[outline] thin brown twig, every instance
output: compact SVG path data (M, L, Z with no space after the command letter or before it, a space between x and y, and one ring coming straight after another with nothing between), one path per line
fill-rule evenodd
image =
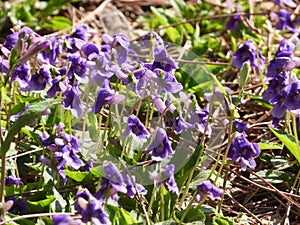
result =
M229 192L230 191L226 191L227 196L233 201L243 210L250 215L260 224L262 224L261 220L255 215L251 212L245 207L241 204L235 199L233 198Z
M287 193L284 192L279 190L273 185L267 181L262 177L253 171L249 169L248 170L249 172L261 180L268 186L276 193L289 202L300 208L300 204L289 197ZM300 198L300 196L295 195L299 198ZM291 192L290 194L292 194ZM295 196L294 194L293 196Z

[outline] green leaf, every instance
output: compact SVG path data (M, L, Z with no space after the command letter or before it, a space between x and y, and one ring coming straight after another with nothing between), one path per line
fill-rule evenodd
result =
M61 16L54 16L50 21L46 21L42 26L44 28L49 28L55 30L62 30L71 27L72 23L68 18Z
M293 155L297 160L299 164L300 162L300 151L299 153L300 146L297 146L295 138L291 135L283 131L273 128L272 129L269 125L269 128L273 133L286 147Z
M152 12L159 21L161 25L165 26L169 25L169 24L166 18L163 14L159 12L160 11L155 8L156 7L151 6L150 8Z
M72 171L65 169L64 171L68 177L76 181L77 182L82 182L86 176L87 176L88 172L76 171Z
M183 222L187 223L192 222L204 223L205 221L206 216L205 215L200 209L193 208L189 208L187 213L183 221ZM180 220L183 215L184 214L186 210L179 211L181 212L176 213L176 217Z
M99 166L93 167L90 171L91 174L96 178L100 178L101 176L105 176L105 172L103 170L103 166L101 165Z
M263 178L268 182L272 184L280 184L286 182L290 182L291 180L291 178L286 172L277 170L261 170L263 171L258 171L257 174ZM258 178L253 175L252 174L251 179L255 182L263 185L265 184L262 180Z
M55 198L52 194L51 196L47 196L47 199L45 199L37 201L29 201L28 199L27 203L28 201L28 208L29 212L34 213L49 211L47 209L51 203L55 200Z
M278 149L282 149L282 146L276 143L272 142L261 142L259 143L258 144L259 148L262 150Z
M46 9L44 9L39 13L43 16L47 16L52 15L55 11L60 9L63 6L69 3L76 2L79 0L50 0L45 8Z
M137 223L137 220L134 218L133 217L129 212L122 208L120 208L120 215L119 219L123 221L124 222L120 224L133 224Z
M17 64L19 58L17 52L15 48L12 48L11 52L10 53L8 58L9 62L9 68L12 69L13 69L16 64Z
M97 118L95 114L93 113L88 113L88 125L87 123L89 130L89 134L91 138L93 141L97 141L98 136L97 127Z
M240 70L239 77L239 86L240 88L244 88L245 85L249 79L250 71L251 69L250 64L251 63L248 62L244 63L242 69Z
M234 225L233 221L231 221L233 220L227 217L225 217L221 216L223 217L218 217L214 219L214 223L212 224L217 225Z
M40 117L42 112L48 108L49 108L51 102L47 101L43 101L33 105L30 105L29 109L25 110L16 122L11 126L5 139L0 148L0 156L4 156L9 149L10 147L11 142L13 141L15 136L21 129L27 125L31 125L33 120Z

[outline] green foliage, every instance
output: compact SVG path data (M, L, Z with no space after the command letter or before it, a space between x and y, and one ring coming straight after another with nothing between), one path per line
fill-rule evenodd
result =
M300 158L299 145L298 147L295 138L291 135L281 130L276 129L269 126L269 128L272 132L285 146L292 154L297 160L300 164Z

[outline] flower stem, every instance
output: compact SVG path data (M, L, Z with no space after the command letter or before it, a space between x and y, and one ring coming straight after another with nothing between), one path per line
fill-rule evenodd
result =
M6 165L5 160L6 162L6 156L4 155L2 156L1 157L1 178L0 193L0 201L4 203L4 198L2 197L4 197L5 181L5 177Z

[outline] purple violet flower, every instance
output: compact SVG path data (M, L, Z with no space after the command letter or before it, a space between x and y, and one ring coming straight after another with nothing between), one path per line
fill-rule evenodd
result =
M288 30L292 32L297 32L297 30L294 23L293 22L290 16L290 14L288 10L284 9L280 9L278 13L278 16L279 20L277 24L276 25L276 29L281 30Z
M146 128L142 123L135 115L131 115L130 117L129 115L127 122L127 126L124 132L124 137L126 137L129 135L131 135L134 139L143 143L146 142L150 135L150 134Z
M246 123L240 120L236 119L233 121L233 126L236 130L237 131L240 133L242 133L246 131L247 129L248 128Z
M290 65L293 61L295 61L293 57L293 52L295 48L295 44L292 42L291 42L284 39L280 41L278 50L277 51L273 60L271 60L269 65L268 65L266 77L277 77L281 72L291 70Z
M103 34L102 37L103 41L112 48L117 50L117 56L118 64L120 65L125 62L127 61L128 54L130 43L126 37L124 35L120 34L116 34L111 37L107 34Z
M104 210L102 205L102 201L97 199L94 196L93 197L86 187L82 192L78 192L76 196L77 196L78 201L75 205L75 209L82 215L82 222L86 223L90 221L92 224L97 225L107 225L111 224L109 220L109 216L108 215Z
M125 98L125 96L114 92L114 90L112 90L109 84L109 80L106 80L103 85L101 89L98 92L94 107L94 112L95 114L99 113L103 106L104 106L107 104L116 104L122 102Z
M294 81L296 82L289 83L283 90L284 93L286 93L286 95L285 99L283 103L287 108L288 109L292 111L293 110L299 110L300 108L300 81Z
M296 8L297 6L297 5L294 1L290 0L274 0L274 3L278 5L280 5L282 3L292 8Z
M242 68L243 64L247 61L249 61L251 66L255 67L255 68L258 72L258 61L259 59L259 62L260 70L263 71L264 63L264 58L259 50L257 49L253 40L249 39L250 40L247 40L245 44L236 51L233 55L234 60L232 64L234 67L238 68ZM258 60L257 57L257 50L258 52L259 58Z
M29 85L30 71L29 65L26 63L24 64L18 65L15 67L13 72L12 75L11 81L17 81L21 90L24 91L26 91Z
M48 91L47 92L47 96L50 97L50 98L56 96L54 95L60 92L64 92L67 91L67 84L65 80L63 80L62 76L58 76L56 77L51 81L52 85Z
M78 84L77 84L67 90L63 93L66 98L65 98L63 102L63 106L67 109L70 109L73 115L78 118L81 118L84 112L83 106L80 99L80 93L78 88Z
M135 182L135 177L128 174L122 174L122 177L125 184L126 184L127 194L130 198L132 198L138 193L140 195L146 195L147 193L147 191L142 185Z
M11 197L10 196L9 201L13 201L13 205L12 206L9 210L10 213L17 215L23 215L28 214L27 204L27 200L25 199L17 199L13 197Z
M74 82L74 77L80 83L86 83L88 82L88 78L86 72L87 71L86 64L86 60L83 59L79 54L80 53L74 53L68 57L68 61L71 62L70 68L69 68L68 72L68 76L71 86Z
M18 186L21 182L21 178L16 178L12 176L5 176L5 186L11 186L15 185Z
M228 154L228 158L231 158L233 162L237 162L241 164L241 166L242 170L246 170L247 166L252 169L256 167L256 163L254 159L254 157L258 156L260 154L260 150L257 143L252 143L248 141L245 134L243 133L244 134L237 135L233 140L230 147Z
M156 133L154 139L150 145L146 150L145 152L148 153L151 151L151 156L152 160L158 161L162 161L168 157L169 156L173 154L173 150L171 146L171 144L169 140L166 132L163 128L159 128Z
M208 180L205 180L197 186L197 193L195 197L195 201L198 202L200 202L206 195L213 200L219 200L221 195L225 192L221 189L217 187Z
M150 173L150 179L159 181L158 182L158 187L159 187L164 183L166 184L169 190L173 193L177 195L179 195L179 190L175 180L174 174L175 170L175 165L173 164L169 164L171 165L166 165L162 167L162 169L158 174L156 171L152 173Z
M81 50L84 55L88 60L92 60L96 58L98 58L98 56L100 52L98 48L95 44L89 42L89 43L86 44L82 46Z
M46 65L41 66L32 76L29 82L29 84L28 89L32 91L41 91L45 89L46 87L46 85L51 85L51 80L52 80L49 66L45 64Z
M70 225L70 224L72 220L71 216L69 215L56 214L52 216L52 219L53 225Z
M194 127L198 128L201 133L204 133L208 135L211 134L212 131L210 126L208 125L206 129L206 124L208 123L209 109L210 105L209 104L205 104L207 105L202 109L200 107L194 112L192 114L188 122L188 123L193 125Z
M233 15L228 21L226 25L226 30L231 30L233 32L237 31L241 22L241 18L240 15Z

